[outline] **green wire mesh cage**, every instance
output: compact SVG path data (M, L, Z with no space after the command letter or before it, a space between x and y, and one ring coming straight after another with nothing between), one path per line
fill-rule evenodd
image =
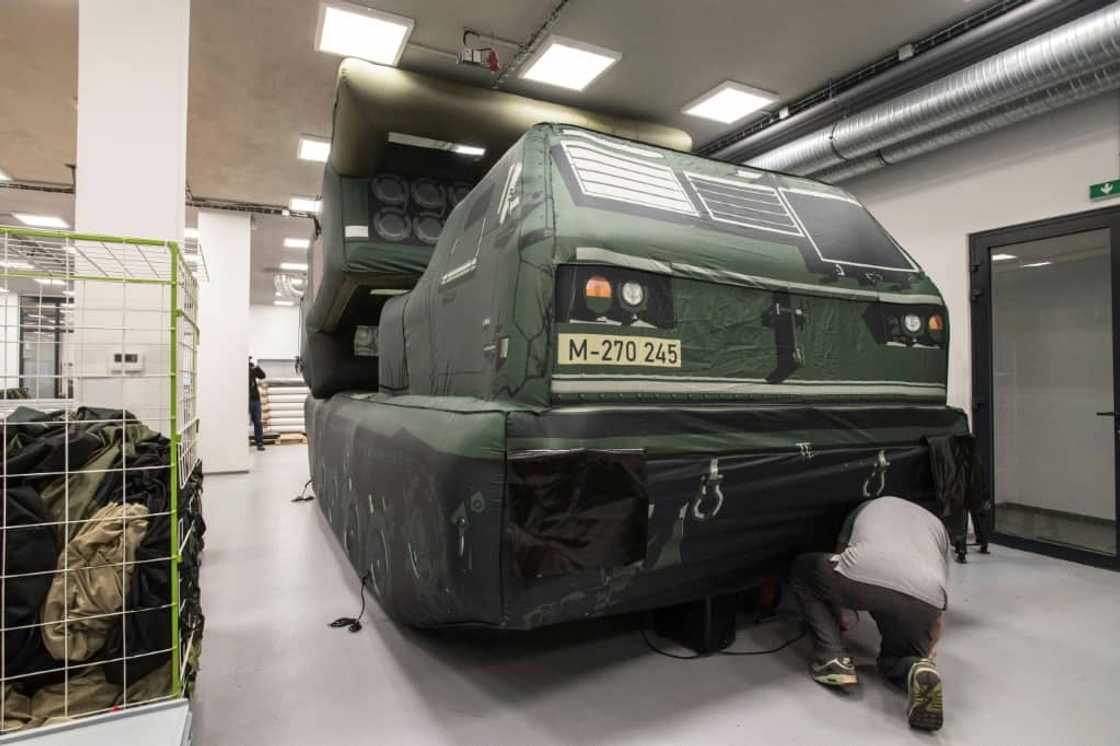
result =
M2 730L8 732L184 696L194 680L202 629L198 589L198 560L202 545L201 492L197 419L198 277L204 266L196 246L189 252L172 242L0 227L0 426L4 435L2 554L3 649L0 668Z

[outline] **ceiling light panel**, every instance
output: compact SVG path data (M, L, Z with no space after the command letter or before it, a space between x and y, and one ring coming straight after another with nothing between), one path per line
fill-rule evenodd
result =
M439 150L450 151L460 154L475 157L479 157L485 154L485 148L461 143L457 143L404 133L390 132L388 136L389 143Z
M318 213L321 205L320 201L311 198L303 197L292 197L289 202L289 210L297 212L303 212Z
M550 36L537 54L528 63L520 74L522 78L577 91L581 91L621 58L621 53L558 36Z
M283 262L279 265L281 270L288 271L306 272L309 266L305 263L291 262Z
M299 141L299 145L297 153L299 159L317 162L327 162L330 151L330 140L306 135L302 135Z
M285 248L300 249L308 249L310 246L310 240L308 239L292 237L288 237L284 239L283 244Z
M26 225L40 228L61 229L65 229L69 227L67 222L60 217L56 216L39 215L20 213L13 213L13 217Z
M749 114L778 102L778 94L731 81L725 81L715 88L686 105L682 110L685 114L715 121L725 124L731 124L740 120Z
M460 144L458 144L453 147L453 151L456 153L475 157L479 157L485 154L485 148Z
M321 3L316 41L316 49L321 52L364 59L375 63L396 66L414 26L413 19L349 3L332 1Z

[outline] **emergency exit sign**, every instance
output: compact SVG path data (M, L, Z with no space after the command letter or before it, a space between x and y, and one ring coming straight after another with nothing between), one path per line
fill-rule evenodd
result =
M1089 185L1089 195L1090 199L1101 199L1120 196L1120 179Z

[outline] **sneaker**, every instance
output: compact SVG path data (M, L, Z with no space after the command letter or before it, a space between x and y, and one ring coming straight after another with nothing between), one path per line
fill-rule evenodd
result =
M929 731L935 731L941 728L943 723L943 688L941 678L933 663L928 659L922 659L911 666L907 681L908 697L908 719L911 727Z
M811 665L811 674L814 680L822 684L833 686L852 686L858 683L855 667L850 657L840 657L821 662L817 662Z

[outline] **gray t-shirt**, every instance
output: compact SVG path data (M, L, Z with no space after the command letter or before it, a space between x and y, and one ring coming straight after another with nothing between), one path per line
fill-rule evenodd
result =
M864 503L852 513L841 537L842 544L850 526L850 537L843 552L837 555L836 571L851 580L891 589L921 600L939 609L947 608L947 586L949 567L949 540L946 529L937 517L917 504L895 497L884 496Z

